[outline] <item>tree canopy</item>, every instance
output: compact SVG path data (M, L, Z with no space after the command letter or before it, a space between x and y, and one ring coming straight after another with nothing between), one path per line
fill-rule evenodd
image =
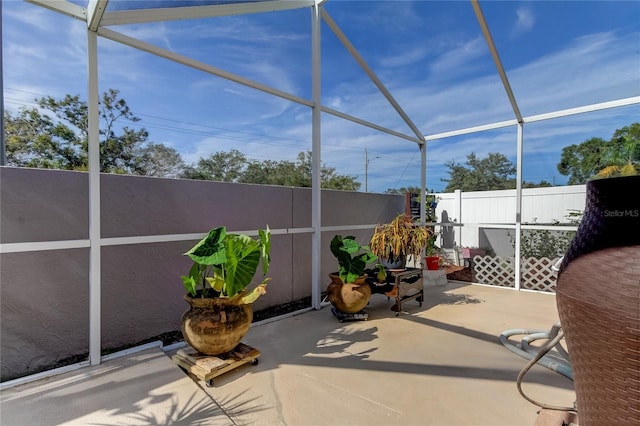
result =
M22 108L15 116L5 110L4 116L5 124L7 163L14 166L61 169L66 170L88 170L88 105L77 96L66 95L62 100L47 96L35 100L39 108ZM182 171L184 164L177 151L161 144L148 143L148 132L144 127L136 130L125 125L120 127L121 122L136 122L140 120L132 113L125 100L120 98L118 90L110 89L101 96L100 103L100 172L158 176L178 176ZM53 113L53 117L45 112Z
M390 194L399 194L403 195L407 193L418 194L421 192L421 188L417 186L408 186L410 187L392 188L388 188L385 192L385 193ZM432 191L426 190L428 191L426 192L434 192Z
M110 89L101 96L99 106L100 128L100 172L114 173L300 187L311 187L312 173L312 153L308 151L299 153L295 161L256 160L248 159L245 154L236 149L225 152L217 152L188 166L175 149L149 140L149 132L143 127L132 128L126 124L140 122L116 89ZM16 113L4 111L4 122L7 164L12 166L72 170L88 170L88 105L77 96L67 95L61 100L48 96L35 99L37 107L23 107ZM560 162L557 166L559 172L569 177L568 184L582 184L604 169L606 173L640 173L640 122L616 130L609 142L597 137L563 148ZM484 159L471 152L463 164L452 161L445 163L449 174L444 192L512 189L516 187L516 166L501 153L489 153ZM321 169L321 188L357 191L361 186L354 176L337 174L336 169L322 164ZM386 193L419 193L419 187L411 186L406 188L388 189ZM542 181L538 183L523 182L523 187L551 186L550 182Z
M210 180L229 182L237 182L246 167L247 160L245 155L237 150L233 149L228 152L217 152L206 158L200 158L195 166L190 166L186 167L182 177L191 179Z
M557 166L558 171L562 174L569 177L568 185L582 184L606 168L620 169L626 166L633 168L636 172L640 171L640 123L634 123L615 131L613 137L608 141L596 137L586 140L579 144L574 144L563 148L560 161Z
M187 168L183 176L187 178L232 182L300 187L311 187L312 181L312 153L308 151L299 153L295 162L284 160L280 161L268 160L263 161L253 160L248 160L244 154L235 149L228 152L219 152L212 154L207 158L201 158L195 166ZM337 174L335 169L322 164L321 169L321 188L357 191L360 187L360 183L356 181L355 177Z
M462 164L451 161L444 164L449 168L449 179L441 179L448 183L444 191L447 192L452 192L457 189L464 191L477 191L507 189L514 188L512 176L516 174L516 167L503 154L497 153L489 153L486 158L480 159L472 151L467 157L466 163Z
M443 192L452 192L457 189L464 191L479 191L513 189L516 188L516 166L501 153L489 153L487 157L480 159L472 151L467 157L466 163L462 164L452 161L445 163L449 170L449 178L441 180L448 183ZM523 181L522 187L542 187L553 186L548 182L543 180L537 183Z
M206 158L200 158L194 165L186 165L181 156L176 150L165 145L149 141L149 133L144 127L132 128L126 124L142 121L131 110L126 101L119 96L119 91L110 88L100 99L100 172L153 176L303 187L311 187L312 152L300 152L296 161L250 160L239 150L233 149L227 152L217 152ZM7 164L12 166L72 170L88 170L88 105L78 96L67 95L61 100L48 96L35 99L38 107L22 108L15 114L5 110L4 117L6 139ZM323 188L357 191L361 184L352 176L338 174L334 168L321 165L321 184Z

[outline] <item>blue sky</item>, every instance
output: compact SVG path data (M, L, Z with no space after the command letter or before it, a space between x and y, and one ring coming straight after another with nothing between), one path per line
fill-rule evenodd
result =
M352 1L328 0L323 6L423 134L427 135L512 119L513 114L469 1ZM528 116L640 95L640 1L505 1L480 3L523 115ZM116 88L142 122L128 126L144 126L150 131L150 140L176 148L189 164L214 152L238 149L254 160L294 160L299 152L311 150L311 116L309 108L197 71L102 38L99 42L99 91ZM311 99L311 65L310 10L302 10L115 27L111 29L306 99ZM77 94L86 99L86 31L82 23L22 1L3 1L4 99L7 110L33 105L35 96ZM369 153L368 190L376 192L420 183L420 154L415 143L322 114L323 163L340 173L355 176L365 186L365 148ZM525 125L524 180L566 183L556 168L563 147L594 137L610 138L616 129L640 120L640 107L636 105ZM412 136L409 129L330 30L322 24L322 103L327 106ZM448 161L463 162L471 151L480 157L499 151L515 162L516 130L512 127L433 141L428 144L427 187L437 190L444 188Z

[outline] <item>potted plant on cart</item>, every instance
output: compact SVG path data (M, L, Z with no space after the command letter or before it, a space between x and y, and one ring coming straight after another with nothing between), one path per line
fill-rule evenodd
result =
M364 272L367 265L376 261L377 257L372 253L368 246L361 246L353 236L334 235L330 245L331 252L337 260L339 268L337 272L329 274L332 281L327 288L327 296L332 305L341 312L348 313L356 313L362 310L368 303L371 295L371 289L366 281L367 276Z
M420 225L411 220L410 216L403 213L396 216L390 223L377 225L371 238L370 245L372 253L379 257L383 265L389 270L400 269L404 269L406 264L407 256L412 256L414 260L421 259L422 251L428 247L431 238L434 238L434 231L429 227Z
M269 229L258 231L258 238L253 238L247 235L228 233L225 227L218 227L213 229L193 247L185 253L193 262L188 274L181 277L187 293L184 298L190 304L190 309L184 313L181 319L181 331L186 342L199 352L206 355L219 355L233 350L248 331L253 318L252 303L261 295L266 293L266 286L270 278L264 278L269 271L271 242ZM263 280L253 288L248 290L261 263Z

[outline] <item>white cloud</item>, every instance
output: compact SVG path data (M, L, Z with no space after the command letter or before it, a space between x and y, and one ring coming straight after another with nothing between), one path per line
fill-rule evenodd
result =
M16 4L10 4L10 7L3 7L3 19L10 19L32 28L40 30L45 30L51 33L56 33L56 28L54 24L53 26L50 20L58 14L41 8L35 8L20 2L12 2Z
M516 37L520 35L531 31L535 25L536 20L532 10L526 7L519 7L516 12L517 19L512 29L511 34L512 37Z
M624 52L633 51L637 33L620 37L613 33L599 33L578 38L564 48L532 60L521 67L507 71L522 111L527 116L626 97L640 95L640 79L637 73L638 57ZM394 80L393 95L425 134L434 133L513 119L513 113L497 74L491 74L446 84L429 78L399 86L400 79ZM547 171L532 171L545 177L558 175L555 169L562 147L574 143L579 143L596 134L608 140L616 128L629 124L633 118L632 109L582 115L525 126L526 155L547 155ZM430 144L428 151L430 167L435 167L434 162L441 164L450 160L463 161L471 151L482 157L490 152L500 152L512 158L515 153L515 127L438 141ZM343 84L341 100L344 104L343 110L355 110L354 115L395 128L397 114L389 108L387 101L381 95L365 91L359 95L360 84ZM352 125L338 123L330 129L331 135L342 136L356 144L389 153L405 148L402 141L382 135L374 131L367 137L355 138L350 135ZM439 63L443 70L449 69L456 59L463 64L464 48L461 57L449 61L447 57Z
M135 112L220 127L209 134L177 133L153 129L151 139L179 148L188 163L216 151L236 147L252 157L295 160L296 153L310 149L310 109L228 82L104 39L99 39L100 88L117 87ZM363 47L368 63L384 72L384 80L395 98L425 135L510 119L514 116L485 44L477 31L444 33L435 38L421 34L410 37L406 31L402 48L395 45L388 56L377 53L375 44ZM232 18L125 28L131 34L186 55L194 54L203 61L289 92L310 93L308 33L293 27L293 21L271 26L268 21L236 17ZM614 31L585 35L507 72L524 116L640 94L636 31L624 36ZM13 98L34 98L23 93L60 96L66 93L83 93L86 89L86 35L82 23L22 2L3 3L5 88ZM322 114L323 161L343 174L364 174L364 148L382 158L373 161L368 185L382 185L381 191L393 186L392 182L418 177L420 158L416 144ZM323 75L323 97L326 105L412 136L412 132L354 62L333 70L340 79L338 84ZM529 153L552 154L560 149L559 144L578 143L584 134L611 134L611 114L598 121L587 115L552 126L526 125L527 149ZM428 148L430 168L452 159L462 162L471 150L479 155L498 151L512 156L515 149L515 129L508 129L433 142ZM388 2L357 18L357 27L384 18L374 30L384 32L400 21L405 31L420 21L409 2ZM512 34L523 34L534 29L537 20L530 8L519 8ZM335 19L343 25L353 25L344 19ZM301 28L309 27L308 14L305 21ZM333 52L325 50L323 59Z
M565 49L548 54L513 71L511 81L517 97L525 114L536 114L621 98L640 95L640 77L638 73L638 57L627 53L633 50L637 34L619 38L613 33L597 33L576 39Z
M430 66L430 72L434 75L444 74L449 76L454 75L458 75L468 72L468 67L473 66L473 61L483 56L487 55L488 50L485 42L482 37L476 37L460 44L454 48L449 49L439 57L434 60Z
M378 31L389 32L411 33L421 23L422 17L416 11L412 2L406 1L382 1L380 2L369 2L368 8L364 11L348 17L351 21L362 27L369 28L374 28Z
M386 56L378 60L378 62L381 66L389 68L397 68L409 66L419 62L424 59L428 51L428 49L422 46L412 46L398 53L398 54Z

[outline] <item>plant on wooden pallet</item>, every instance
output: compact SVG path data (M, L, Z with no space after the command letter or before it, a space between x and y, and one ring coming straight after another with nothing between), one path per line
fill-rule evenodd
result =
M184 298L190 305L190 309L182 315L181 326L183 336L190 345L200 352L209 355L218 355L233 350L248 330L253 316L251 304L260 296L266 293L266 285L270 278L264 278L269 271L271 242L269 229L258 231L258 238L253 238L247 235L227 233L225 227L216 227L185 254L194 262L187 275L182 276L182 281L187 293ZM262 265L262 281L249 291L249 289L260 264Z

